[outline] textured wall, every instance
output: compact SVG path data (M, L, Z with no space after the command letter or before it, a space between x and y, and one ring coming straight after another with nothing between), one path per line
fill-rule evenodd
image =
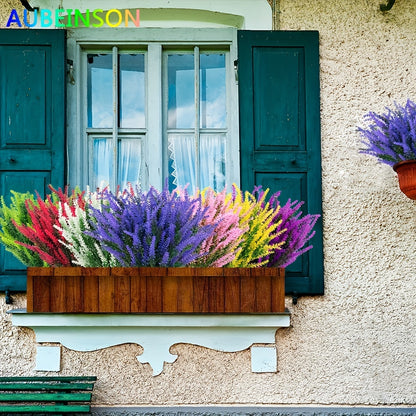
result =
M95 399L98 404L166 405L187 404L251 404L400 405L416 404L416 276L416 220L416 205L399 191L395 175L391 168L377 164L374 158L358 154L359 140L355 126L361 123L363 114L370 110L381 111L396 100L402 103L408 96L416 100L416 1L397 0L391 11L384 14L379 11L380 0L281 0L278 11L280 29L292 30L319 29L321 49L321 100L325 275L326 295L314 298L301 298L295 307L287 298L287 305L292 313L292 327L277 331L278 374L254 374L250 372L250 352L222 353L191 345L175 345L171 351L180 355L175 363L167 365L161 376L153 377L150 367L137 363L135 356L142 352L138 345L125 345L88 353L77 353L64 348L62 355L63 374L94 374L98 376ZM34 366L34 335L30 330L11 327L2 296L0 300L0 374L29 374ZM23 307L25 300L22 295L14 307Z
M18 12L21 19L23 15L22 12L22 8L21 4L19 0L0 0L0 28L2 28L6 27L7 22L11 12L14 9L18 10ZM15 24L14 27L18 27Z

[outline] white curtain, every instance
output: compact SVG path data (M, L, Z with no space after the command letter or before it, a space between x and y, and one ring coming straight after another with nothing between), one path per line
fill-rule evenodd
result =
M219 135L210 134L201 136L200 144L200 171L201 189L202 189L208 186L217 191L221 191L225 186L225 135L217 134Z
M140 183L140 176L142 155L141 142L139 139L122 139L119 144L118 160L118 183L121 187L124 190L129 182L133 185Z
M170 134L168 137L168 146L172 163L173 172L172 174L174 178L173 183L178 187L184 187L188 185L187 190L191 193L195 191L196 183L195 160L195 139L194 135L176 135Z
M101 138L99 139L94 139L93 146L93 175L91 185L96 187L105 186L109 185L113 172L113 162L112 139Z
M115 185L120 185L122 189L126 188L128 183L135 184L139 183L140 179L141 163L142 157L141 140L137 139L122 139L119 141L118 156L118 176ZM101 187L110 185L114 174L113 159L112 139L107 138L94 139L93 148L93 177L91 182L94 187Z
M195 143L195 139L194 135L184 135L170 134L168 138L169 144L170 158L172 162L174 182L175 185L181 187L188 185L188 191L194 193L197 187L202 189L209 186L218 191L223 189L225 185L225 134L217 134L201 135L200 144L200 184L196 184Z

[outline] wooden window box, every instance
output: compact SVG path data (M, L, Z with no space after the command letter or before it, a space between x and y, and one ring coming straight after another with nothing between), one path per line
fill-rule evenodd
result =
M285 292L284 269L274 268L129 268L29 267L27 271L27 312L80 313L281 313L285 311Z

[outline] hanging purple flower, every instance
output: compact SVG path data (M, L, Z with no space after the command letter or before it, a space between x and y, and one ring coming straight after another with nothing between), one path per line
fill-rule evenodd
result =
M364 116L365 120L369 123L367 128L363 128L359 127L358 130L364 139L362 142L366 147L359 152L375 156L381 162L392 166L399 161L416 159L416 104L408 99L405 106L401 106L396 103L394 109L386 108L387 112L383 114L378 114L370 112Z

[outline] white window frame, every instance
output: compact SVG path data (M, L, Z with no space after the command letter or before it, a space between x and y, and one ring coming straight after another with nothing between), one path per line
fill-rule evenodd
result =
M219 49L230 49L226 59L227 87L227 142L226 146L227 186L230 187L232 183L240 184L239 155L238 87L232 64L237 58L237 30L233 28L199 29L189 29L176 28L168 29L145 28L134 30L128 28L116 30L112 29L80 29L69 31L67 45L67 58L73 61L74 70L73 75L75 84L68 83L67 94L67 171L68 182L72 186L78 185L84 190L88 184L88 144L86 140L84 112L85 114L84 90L86 86L86 61L82 59L85 49L91 48L97 50L101 48L111 49L112 46L120 44L130 50L136 49L140 51L147 48L145 58L147 74L154 75L146 78L146 136L144 150L147 163L144 167L144 176L142 186L146 188L151 185L159 189L163 187L167 171L166 150L163 145L165 131L162 105L163 95L163 46L175 47L194 46L212 46ZM154 59L147 59L151 55ZM81 68L84 61L85 68Z

